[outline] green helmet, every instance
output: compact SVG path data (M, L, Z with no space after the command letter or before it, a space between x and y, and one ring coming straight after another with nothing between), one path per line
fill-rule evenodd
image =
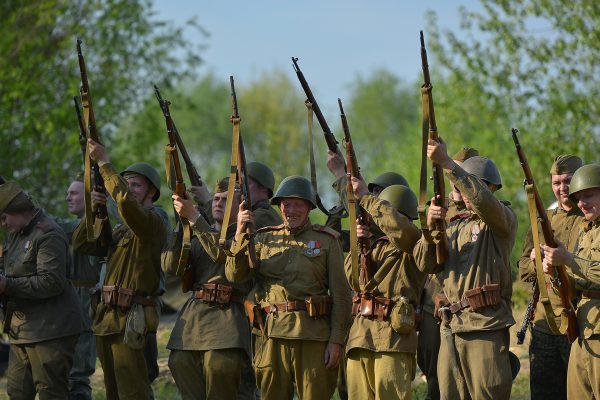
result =
M396 209L412 220L416 220L418 217L417 211L418 203L416 196L411 189L403 185L391 185L386 188L380 193L379 198L388 202Z
M246 164L247 175L261 185L267 189L269 194L269 198L273 197L274 183L275 181L273 172L269 167L262 163L255 161Z
M278 205L283 198L298 198L303 199L311 203L311 209L316 208L316 194L310 181L302 176L289 176L282 180L274 196L271 200L271 204Z
M468 173L474 175L480 179L486 182L497 185L499 190L502 187L500 174L495 164L489 159L485 157L478 156L474 156L464 161L462 168Z
M408 187L410 187L406 179L401 175L397 173L393 172L386 172L376 177L373 181L368 184L368 191L373 192L375 186L379 186L384 189L392 185L402 185Z
M600 188L600 164L587 164L577 169L574 173L571 180L569 188L569 197L572 202L576 204L577 202L574 194L583 190L593 188Z
M121 172L121 176L125 176L125 174L129 173L133 173L144 176L156 189L156 193L152 199L154 203L160 196L160 191L161 183L159 175L156 169L149 164L148 163L140 162L131 165L127 168Z

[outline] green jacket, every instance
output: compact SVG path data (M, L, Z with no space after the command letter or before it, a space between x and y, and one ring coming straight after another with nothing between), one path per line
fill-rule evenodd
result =
M600 292L600 217L594 221L585 223L582 235L580 236L573 261L569 265L574 275L585 280L578 283L582 290ZM589 339L592 335L596 335L600 334L600 299L596 298L591 299L582 296L577 308L577 313L580 336Z
M567 212L558 206L556 209L550 210L547 213L556 239L565 245L568 251L572 252L575 249L580 232L580 227L584 219L583 214L579 208L575 207ZM520 278L525 282L533 282L536 278L535 264L530 260L530 254L533 247L533 239L531 229L529 229L523 247L523 252L518 262ZM533 328L539 330L548 334L552 334L545 319L545 311L542 303L538 302L535 312L535 316L533 322ZM549 297L553 310L562 309L562 304L559 296L550 286L550 277L546 274L544 274ZM557 326L560 326L561 319L559 315L555 319ZM543 244L543 238L541 240Z
M377 296L382 296L393 300L397 302L401 296L406 298L415 306L427 275L426 271L419 269L412 255L414 247L421 235L421 230L406 217L398 212L386 202L367 194L361 198L360 204L370 215L373 221L387 235L373 242L371 254L372 261L376 267L376 271L374 275L364 288ZM391 328L391 322L365 318L360 315L356 315L353 320L346 348L346 353L355 348L362 348L378 352L416 352L417 336L414 330L407 335L401 335ZM346 274L350 282L351 272L351 259L349 254L346 259L345 264ZM354 291L359 292L361 288L351 287Z
M458 166L447 175L450 180L470 202L472 209L470 214L453 220L447 227L446 234L449 240L449 254L445 264L434 269L443 285L443 290L451 304L462 300L466 291L488 284L500 284L502 301L496 308L489 307L480 312L474 312L469 307L455 314L449 325L453 333L503 329L515 323L512 313L512 284L510 264L510 255L516 237L517 223L516 215L507 204L498 200L483 181L465 172L462 168ZM423 235L415 249L415 258L420 262L435 264L435 249L430 235Z
M7 298L7 308L4 313L12 313L9 335L11 343L20 344L34 343L79 334L83 329L82 315L79 300L73 288L67 279L66 273L71 264L67 239L59 226L49 218L40 210L28 225L17 234L9 234L5 241L0 259L0 271L8 278L4 294Z
M85 220L80 223L73 236L73 248L81 253L103 256L107 255L107 267L104 286L110 286L115 285L123 288L134 289L140 296L152 296L158 292L160 282L161 266L161 253L167 238L167 230L163 218L155 211L154 207L146 208L139 204L129 191L126 180L117 173L111 163L101 166L100 171L105 182L105 187L109 194L116 201L122 224L117 224L112 233L112 243L108 248L101 246L99 240L95 242L88 242L86 233ZM102 303L98 305L94 319L93 328L95 334L100 336L123 333L125 329L126 314L117 307L110 310Z
M242 303L232 302L229 307L210 306L201 300L195 298L193 293L180 311L172 331L167 347L172 350L208 350L234 348L243 348L250 356L250 330ZM227 256L219 246L219 232L211 228L203 218L199 218L192 226L195 236L192 240L192 245L190 253L190 264L194 269L194 290L200 289L203 283L224 283L231 284L225 276L225 263ZM248 293L250 289L250 282L232 284L236 289L244 293ZM231 225L229 231L235 232L235 225Z
M70 251L73 262L70 269L67 272L68 279L71 280L74 286L94 287L97 283L100 277L101 263L97 257L91 256L75 251L71 247ZM69 240L69 244L72 244L72 238L75 230L80 223L81 219L68 219L54 218L55 222L61 227Z
M226 262L226 276L232 282L243 282L254 277L256 286L253 290L256 302L263 306L278 304L290 301L304 301L307 297L330 294L333 299L332 311L328 318L310 318L305 311L281 312L267 316L266 328L268 337L324 341L341 344L345 342L351 311L351 300L350 289L344 275L343 266L343 256L337 233L330 229L319 225L312 225L309 220L299 231L293 233L284 225L267 228L257 233L255 239L257 257L260 265L257 269L249 269L246 253L248 241L245 236L238 242L232 242L231 253Z
M254 216L254 226L256 230L260 229L264 227L281 225L283 221L279 213L272 207L268 201L261 201L253 205L252 209Z

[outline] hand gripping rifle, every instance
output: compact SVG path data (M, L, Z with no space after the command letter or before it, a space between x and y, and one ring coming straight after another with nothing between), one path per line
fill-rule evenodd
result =
M347 189L349 221L350 229L350 248L353 286L354 285L358 288L365 285L373 276L373 269L370 251L371 244L369 238L365 237L358 239L357 234L357 206L351 180L351 176L362 180L351 137L349 128L341 101L338 97L338 102L344 135L344 144L346 152ZM362 225L369 225L369 216L365 210L359 205L359 220ZM360 260L358 253L360 250Z
M422 154L419 207L419 212L422 229L427 226L425 212L425 205L427 198L427 179L426 150L429 139L440 142L435 118L434 105L426 50L422 31L420 31L421 53L421 57L424 83L421 89L422 97L423 119ZM433 203L439 206L446 207L445 189L445 182L442 168L437 163L432 163L432 175L434 194L434 198ZM441 264L446 260L448 253L448 239L446 235L446 224L444 220L438 220L436 224L435 230L439 232L441 236L439 241L436 246L436 258L437 264Z
M157 86L154 84L155 94L165 119L169 143L165 146L165 167L168 185L172 189L174 193L183 198L187 198L185 185L179 158L178 132L170 113L170 102L163 99ZM193 282L193 271L189 265L189 253L191 246L191 229L187 220L176 214L177 224L175 231L175 235L179 235L176 244L181 238L181 249L175 274L182 277L182 288L183 292L189 291Z
M102 225L95 225L99 221L106 221L108 224L108 215L106 205L98 205L95 210L92 210L91 201L91 171L93 171L94 181L94 190L100 192L105 193L104 181L100 173L98 165L89 158L89 149L86 145L84 186L85 186L84 196L87 233L88 241L94 241L102 234L102 241L103 245L108 245L108 238L98 230L102 229L104 233L106 230L101 228ZM77 48L78 58L81 80L80 94L82 106L84 111L84 125L87 138L93 140L98 143L101 143L97 130L88 80L85 62L81 48L81 40L77 38ZM96 221L93 220L95 216Z
M571 300L570 285L568 276L564 266L554 266L555 275L553 284L557 288L563 309L562 314L562 321L560 329L562 333L566 333L570 342L573 342L578 336L578 330L576 312ZM512 137L515 144L518 156L525 175L525 184L531 188L535 201L535 206L539 223L542 231L545 243L551 247L559 247L554 235L553 230L535 183L525 154L517 137L518 129L512 128ZM540 296L540 285L545 285L545 282L538 282L534 287L534 292L532 296L532 309L535 310L536 303ZM552 311L550 315L546 315L547 319L555 317ZM530 316L529 317L533 317L533 311Z
M221 247L225 247L227 230L229 223L233 199L235 192L235 183L238 182L241 192L241 199L245 205L245 209L250 209L252 204L248 187L248 180L245 155L243 140L240 131L240 125L241 119L239 114L233 76L230 76L230 80L232 104L232 112L231 121L233 125L233 132L230 173L225 213L221 230L219 242ZM257 267L256 251L254 241L254 230L252 226L246 225L246 231L248 242L248 249L249 265L251 269Z

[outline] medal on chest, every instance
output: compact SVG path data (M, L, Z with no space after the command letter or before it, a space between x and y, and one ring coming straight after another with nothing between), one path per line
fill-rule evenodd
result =
M308 255L316 255L320 254L321 250L321 245L320 241L309 241L307 244L307 248L304 252Z
M479 232L480 234L480 229L479 224L474 224L471 229L471 235L472 233L471 240L472 242L476 242L478 238Z

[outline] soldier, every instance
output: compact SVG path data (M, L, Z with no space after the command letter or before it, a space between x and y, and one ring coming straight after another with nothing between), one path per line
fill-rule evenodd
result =
M81 302L84 327L84 331L79 336L75 350L72 369L69 378L70 391L69 400L92 400L92 390L89 377L94 374L96 362L96 351L95 340L92 330L92 322L90 317L91 305L90 289L94 288L97 284L99 279L101 264L96 257L86 255L75 251L71 251L72 261L72 267L67 274ZM73 233L85 213L84 198L84 182L80 173L71 183L67 191L66 201L69 212L78 218L69 220L55 219L67 236L68 240L71 241Z
M240 209L235 239L231 247L231 256L227 258L226 271L228 279L235 282L242 282L252 278L257 279L252 298L265 313L264 335L257 338L254 366L262 400L278 399L293 399L294 382L300 399L330 399L335 388L337 377L337 369L346 335L351 306L350 292L343 270L343 256L336 233L329 228L312 224L309 218L309 212L316 207L316 196L311 184L305 177L291 176L282 181L271 203L279 206L285 224L262 229L255 237L257 259L259 266L255 269L249 269L247 251L248 240L245 225L253 222L252 211Z
M572 176L569 198L582 211L586 221L581 225L582 229L576 248L573 252L569 252L564 244L559 242L559 247L553 248L543 245L544 255L543 268L550 276L554 276L553 266L564 265L568 266L576 277L584 279L578 283L582 286L581 298L578 303L577 314L579 333L579 339L572 344L569 360L567 376L567 399L600 399L600 253L598 245L600 241L600 164L588 164L578 169Z
M252 202L251 210L254 216L255 229L260 229L264 227L279 225L283 222L280 215L270 204L268 199L272 199L275 180L272 170L264 164L259 162L254 161L247 164L248 188Z
M467 159L461 167L448 156L445 144L430 140L427 151L428 157L443 168L454 187L460 192L469 213L452 221L445 232L449 240L449 254L444 264L435 268L443 284L443 292L446 298L441 305L440 314L442 318L441 340L437 369L441 399L465 399L472 398L501 400L510 398L512 380L509 353L509 327L514 324L511 307L512 285L509 261L516 234L517 224L516 216L507 204L496 199L493 193L502 187L498 170L491 160L478 156ZM424 235L423 240L417 247L415 254L425 253L419 257L424 262L435 263L435 246L431 245L430 235ZM432 230L437 220L444 219L446 210L442 206L431 205L428 211L428 225Z
M410 221L417 218L417 197L407 186L397 185L388 186L376 197L370 194L362 181L352 177L354 193L361 206L386 235L372 243L370 255L375 272L364 285L353 286L354 293L352 313L354 317L346 347L347 361L347 378L349 399L411 399L411 386L416 370L415 356L417 341L414 310L427 274L418 268L412 255L414 246L421 235L421 230ZM351 256L347 256L345 264L347 278L352 282ZM358 237L371 237L367 226L358 225Z
M122 224L118 224L112 232L112 244L107 248L99 242L87 242L85 220L80 224L74 233L73 247L80 252L108 257L101 302L98 306L93 321L93 329L96 336L98 354L103 368L107 399L126 398L149 399L151 392L144 352L145 333L157 331L158 321L155 295L159 289L161 266L161 252L167 240L167 228L162 216L155 210L153 204L160 196L160 180L157 170L145 163L134 164L120 174L115 171L103 146L90 139L88 143L91 158L98 163L107 191L117 204ZM93 204L106 204L106 195L93 191L92 196Z
M437 366L440 343L440 336L439 321L434 315L434 296L442 291L442 286L438 279L435 275L429 275L427 279L421 296L420 305L420 325L417 348L417 364L426 377L427 383L427 400L439 400L440 396L437 374ZM446 221L449 222L457 215L465 211L465 206L461 196L460 192L453 188L448 197L449 199L448 210L446 213ZM468 158L479 155L478 150L468 147L464 147L451 158L460 166Z
M250 281L243 284L232 284L225 278L225 265L226 255L219 245L219 234L223 220L227 195L228 178L224 178L216 184L212 204L212 216L215 223L211 226L202 218L190 199L184 199L174 194L174 206L180 216L188 219L195 234L190 253L190 264L194 271L194 282L192 295L180 311L167 346L171 351L169 358L169 367L183 399L235 399L241 379L242 368L250 354L250 331L243 307L243 301L250 288ZM232 207L232 219L237 216L241 193L236 189ZM246 398L253 398L254 391L252 389ZM232 234L236 230L228 229ZM229 228L236 228L232 223Z
M4 332L8 334L10 341L10 350L7 377L7 391L10 399L34 399L38 393L40 399L66 399L69 395L69 374L73 361L73 355L78 336L83 330L81 307L75 291L66 278L71 265L68 241L60 227L45 215L44 211L35 206L31 198L14 182L7 182L0 185L0 215L1 225L8 233L0 259L0 293L4 307Z
M531 339L529 348L530 366L530 387L532 400L541 399L567 399L566 392L567 370L571 345L566 335L552 332L545 318L545 311L542 303L538 301L531 332ZM569 186L574 172L582 165L582 161L579 157L572 155L559 155L554 160L550 172L552 190L557 202L557 207L548 211L548 217L551 223L556 239L564 244L569 251L573 252L580 231L579 227L584 219L581 211L569 198ZM518 261L520 277L525 282L531 282L536 279L535 260L531 228L526 236L522 255ZM551 278L547 277L545 284L548 288L548 295L553 309L562 307L560 297L552 288ZM560 326L560 316L555 318L557 326Z

